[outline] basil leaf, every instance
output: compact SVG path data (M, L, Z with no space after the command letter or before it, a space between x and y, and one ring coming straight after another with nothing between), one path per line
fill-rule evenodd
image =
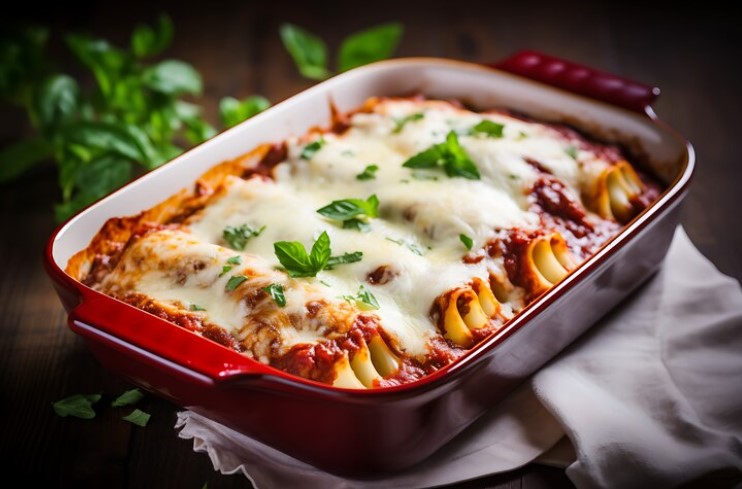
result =
M356 175L356 180L368 180L375 179L377 175L375 175L379 168L378 165L372 164L374 165L369 165L364 169L362 173Z
M135 404L145 397L144 395L139 389L135 388L136 389L129 390L125 392L112 402L111 407L120 407Z
M182 121L186 128L185 136L188 141L193 144L199 144L211 138L217 134L216 129L200 117L196 116L197 117L190 117L182 119Z
M232 292L236 289L243 283L248 280L246 276L240 275L237 275L230 277L225 287L227 292Z
M206 311L206 309L198 304L192 303L191 305L190 303L189 309L192 311Z
M378 217L378 209L379 201L375 194L365 200L359 199L346 199L334 201L330 204L317 210L317 212L327 218L340 221L344 221L361 216L370 217Z
M321 135L320 138L314 142L310 143L304 147L300 155L301 159L309 160L317 153L326 142Z
M420 120L424 118L424 113L415 113L406 116L402 118L395 121L395 127L392 131L393 134L399 134L407 124L407 123Z
M309 255L304 247L300 242L294 241L290 242L286 241L274 242L274 252L282 266L285 268L291 277L310 277L315 276L318 271L315 271L312 261L310 260Z
M0 150L0 183L12 180L39 163L53 155L53 148L46 141L36 138L8 145Z
M280 31L280 37L285 47L293 59L300 72L304 77L316 80L321 80L327 78L330 74L327 68L327 49L324 41L317 36L295 25L289 23L281 24Z
M330 239L326 231L323 231L321 235L317 239L313 245L309 257L316 271L315 274L325 268L331 255L330 243Z
M115 154L105 154L81 166L77 171L75 175L75 184L78 188L83 189L85 194L89 195L95 200L104 196L123 185L130 180L132 171L132 165L127 159Z
M266 227L265 225L256 230L248 224L244 224L236 227L234 226L228 226L223 230L222 237L229 245L232 248L236 250L244 250L248 242L251 238L259 236L263 232Z
M172 22L169 16L163 14L159 17L157 26L155 29L143 24L137 26L132 33L130 45L132 53L138 58L142 58L159 54L169 46L172 40L173 32L173 27Z
M447 135L445 142L437 144L415 155L402 164L404 167L416 169L426 169L442 167L448 177L461 177L469 179L480 179L481 177L477 167L459 143L457 135L455 131L450 131Z
M270 103L265 97L259 96L251 96L241 101L231 97L225 97L220 102L219 108L221 121L226 128L232 127L265 110L270 107Z
M460 234L459 236L460 240L468 250L471 250L473 246L473 239L470 237L464 234Z
M313 277L327 266L331 253L329 236L324 230L314 243L309 254L302 244L296 241L282 241L274 243L274 251L279 261L291 277L297 278L304 277Z
M390 23L376 26L363 30L347 37L341 44L338 59L338 68L341 72L390 57L393 53L403 32L403 27L397 23Z
M365 233L371 231L371 225L359 219L352 219L346 220L342 222L343 226L343 229L350 229Z
M67 45L80 62L93 72L101 92L107 100L111 97L116 80L120 78L127 64L127 57L123 52L113 47L105 40L98 40L82 35L73 34L65 37Z
M405 167L415 169L426 169L435 168L443 164L445 155L441 148L446 147L439 144L440 145L435 145L409 158L402 166Z
M284 294L284 290L282 284L277 283L273 283L268 286L262 289L269 294L276 304L281 307L285 307L286 303L286 299Z
M444 166L446 173L449 177L461 177L469 179L477 180L481 178L480 174L477 167L459 143L457 135L454 131L450 131L447 136L446 141L446 146L447 154Z
M144 85L155 91L168 95L179 95L184 94L199 95L202 91L202 80L200 75L190 64L176 60L164 60L144 71L142 75L142 81Z
M565 149L565 153L573 159L577 160L578 152L578 148L572 145L570 145Z
M78 109L79 97L79 87L74 79L66 75L57 74L47 78L34 95L33 102L33 111L42 129L47 132L54 128L71 120Z
M345 300L351 303L360 304L364 306L368 309L379 309L380 305L374 295L367 289L362 285L360 285L358 293L354 296L348 295L340 296Z
M62 417L70 416L85 419L92 419L97 415L91 406L101 399L101 394L83 395L77 394L65 398L52 404L56 414Z
M138 426L142 427L146 427L151 415L145 412L138 409L136 409L128 415L121 418L121 419L132 423Z
M362 285L361 285L358 292L357 296L360 301L368 306L373 309L379 309L380 305L374 295L367 289Z
M227 259L226 263L233 265L240 265L242 259L240 255L235 255L237 256L233 256L228 259Z
M343 255L335 256L331 256L328 260L326 267L328 269L337 265L353 263L361 261L363 256L363 251L357 251L350 253L344 253Z
M224 265L222 268L222 269L218 276L219 278L223 276L227 273L231 271L233 268L233 266L229 265Z
M504 124L497 123L488 119L484 119L472 128L471 131L472 134L484 134L491 137L498 138L502 138L503 136Z

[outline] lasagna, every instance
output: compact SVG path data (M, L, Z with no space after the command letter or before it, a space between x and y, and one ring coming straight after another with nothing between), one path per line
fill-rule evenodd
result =
M649 175L638 170L618 146L599 143L563 125L539 122L500 110L473 112L456 102L415 98L373 98L349 114L335 111L330 125L275 144L265 144L236 159L215 165L188 188L139 215L109 219L86 248L70 259L67 272L90 287L264 363L307 379L344 388L376 388L414 381L453 362L479 342L497 332L516 314L576 268L657 197L661 189Z

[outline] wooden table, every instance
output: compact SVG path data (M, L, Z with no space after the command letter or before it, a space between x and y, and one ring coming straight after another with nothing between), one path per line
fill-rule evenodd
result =
M694 189L687 201L683 223L694 242L724 273L742 278L740 251L742 240L738 203L740 198L742 77L738 63L742 34L737 19L720 11L685 10L674 3L671 15L664 9L632 11L625 4L502 2L427 2L418 6L398 2L377 1L372 3L338 2L299 4L291 8L284 2L217 2L219 8L206 12L203 5L186 8L183 3L131 2L110 7L91 3L71 9L61 6L40 16L31 5L20 17L43 19L58 29L83 29L124 44L134 24L154 19L157 12L169 11L176 24L176 39L170 55L191 62L205 77L207 115L214 121L218 99L224 95L245 96L258 92L276 102L312 85L300 78L278 40L278 25L284 21L295 22L323 36L334 48L348 32L384 21L400 20L407 28L398 56L439 56L487 62L524 48L537 49L662 87L664 93L655 107L660 115L693 142L700 160ZM42 248L54 227L51 205L59 196L51 166L2 187L0 267L0 395L0 453L6 482L17 474L21 480L56 487L201 488L250 487L245 477L215 474L207 455L193 453L190 442L178 439L173 428L177 407L149 395L140 406L153 415L146 429L119 420L128 410L103 407L130 385L101 369L81 342L65 325L66 317L41 266ZM531 465L520 470L462 484L458 488L567 487L571 484L560 470ZM104 393L96 420L61 419L54 414L50 403L73 393ZM10 142L28 132L17 111L0 109L0 143Z

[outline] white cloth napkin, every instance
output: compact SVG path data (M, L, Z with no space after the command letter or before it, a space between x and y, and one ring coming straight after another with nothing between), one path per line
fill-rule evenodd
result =
M372 481L351 480L328 474L187 410L178 414L179 437L194 440L194 450L208 453L216 470L226 474L241 472L260 489L279 487L356 488L429 487L453 483L513 469L535 460L567 466L567 476L579 487L676 487L703 477L716 483L716 488L742 484L742 293L738 282L722 274L694 248L683 229L678 229L662 270L624 304L502 402L433 457L403 473Z

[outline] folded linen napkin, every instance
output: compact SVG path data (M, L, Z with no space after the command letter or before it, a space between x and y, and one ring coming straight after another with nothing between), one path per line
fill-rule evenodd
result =
M428 487L453 483L514 469L535 460L567 467L567 476L579 487L675 487L705 478L726 488L742 483L742 293L738 282L721 274L694 248L683 229L678 229L662 270L614 312L453 441L429 459L407 471L380 479L359 481L328 474L192 412L178 413L179 437L194 440L194 450L208 453L216 470L226 474L241 472L258 488L287 487L357 488Z

